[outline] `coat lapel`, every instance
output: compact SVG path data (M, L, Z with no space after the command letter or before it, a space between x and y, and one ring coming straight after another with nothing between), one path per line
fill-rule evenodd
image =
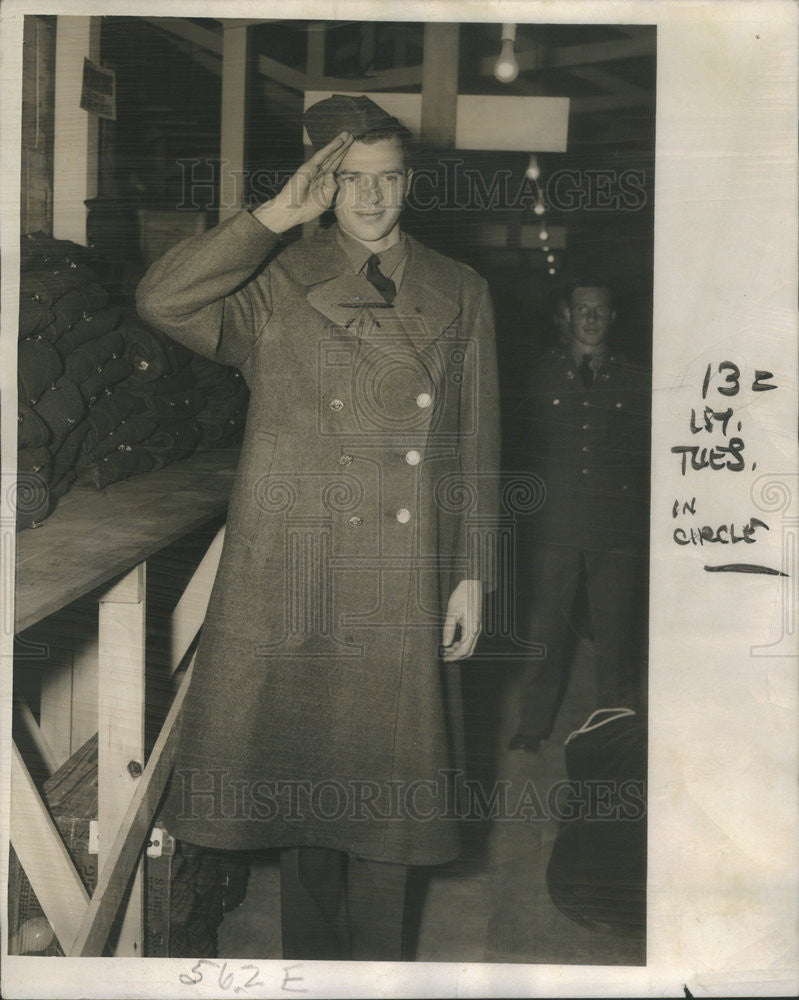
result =
M335 227L295 244L289 249L285 266L295 280L306 286L306 298L311 306L339 328L349 330L354 318L365 308L372 310L369 303L375 304L374 315L379 318L382 312L380 297L363 277L352 274L335 237ZM415 349L421 352L451 326L460 313L460 304L449 292L447 278L437 256L431 253L413 237L407 236L409 249L401 286L393 308L385 310L386 318L392 317L401 323Z
M444 271L437 255L431 253L413 237L408 236L409 252L401 287L394 305L417 351L421 352L455 322L461 311L460 305L448 286L450 278Z

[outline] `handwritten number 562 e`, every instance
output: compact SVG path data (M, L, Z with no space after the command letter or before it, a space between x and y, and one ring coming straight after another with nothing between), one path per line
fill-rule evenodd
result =
M180 982L186 985L198 985L203 979L202 965L209 966L213 968L220 968L219 963L206 959L200 959L192 968L189 973L184 973L179 976ZM238 971L253 970L252 974L245 983L236 986L234 992L238 993L252 986L260 986L264 983L255 981L260 973L257 966L249 964L244 966ZM234 972L227 972L228 963L226 961L221 967L218 978L218 985L224 990L230 990L234 980Z

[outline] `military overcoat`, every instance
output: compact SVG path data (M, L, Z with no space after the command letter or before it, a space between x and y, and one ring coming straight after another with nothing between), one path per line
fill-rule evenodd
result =
M169 830L187 841L231 849L307 845L338 849L372 859L414 864L437 864L457 856L459 845L451 770L459 737L459 669L439 660L442 617L451 590L461 580L488 575L479 555L497 506L498 410L492 311L486 282L473 271L410 239L398 295L390 306L348 262L332 227L277 251L278 238L246 211L204 234L182 242L151 267L137 290L138 309L146 320L206 357L240 368L252 392L240 461L230 500L225 541L184 709L181 738L167 809Z

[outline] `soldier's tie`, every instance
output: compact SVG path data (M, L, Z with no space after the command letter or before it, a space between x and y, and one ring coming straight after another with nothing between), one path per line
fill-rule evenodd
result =
M579 371L583 382L586 389L590 389L594 383L594 372L591 366L592 355L587 353L583 355L583 356Z
M380 271L379 266L380 260L378 254L372 254L367 261L367 265L366 276L370 283L378 290L385 301L389 303L393 302L396 295L396 288L394 282Z

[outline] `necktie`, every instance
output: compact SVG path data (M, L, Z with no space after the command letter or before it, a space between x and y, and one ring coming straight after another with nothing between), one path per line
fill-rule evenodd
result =
M367 261L367 265L366 276L370 283L378 290L385 301L389 303L393 302L396 295L396 288L394 282L383 274L379 269L380 260L378 255L372 254Z
M584 384L585 388L590 389L593 385L595 376L591 365L592 356L589 354L584 354L579 370L582 379Z

